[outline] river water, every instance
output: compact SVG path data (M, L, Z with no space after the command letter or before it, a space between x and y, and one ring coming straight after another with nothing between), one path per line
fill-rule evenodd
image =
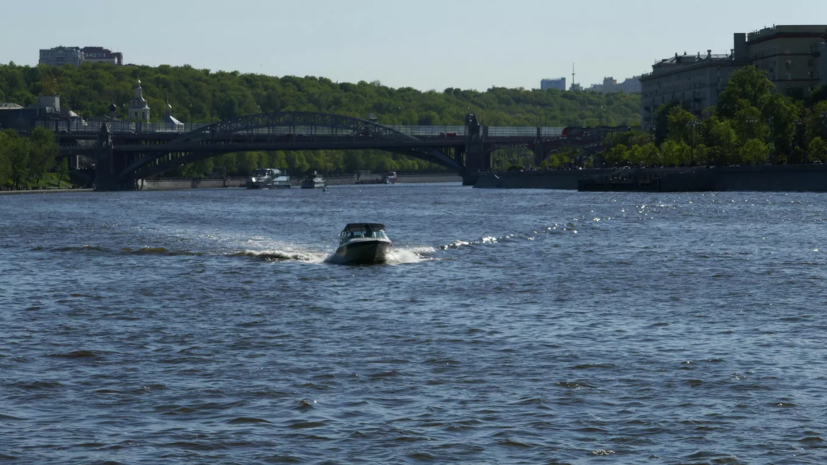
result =
M392 463L705 463L794 464L827 462L827 359L825 301L827 297L827 197L816 194L719 193L707 194L589 193L522 190L475 190L455 185L332 187L329 192L219 190L2 196L0 204L0 462L41 464ZM384 222L397 250L390 265L350 267L327 262L343 225L354 221Z

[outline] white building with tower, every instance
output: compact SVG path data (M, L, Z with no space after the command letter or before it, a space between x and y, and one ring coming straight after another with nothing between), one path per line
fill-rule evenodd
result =
M128 119L149 122L150 120L150 108L147 102L143 97L141 82L139 78L134 88L135 92L135 96L130 102L128 113Z

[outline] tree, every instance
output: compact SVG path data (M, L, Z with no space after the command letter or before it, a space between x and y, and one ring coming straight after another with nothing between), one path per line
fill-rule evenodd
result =
M669 130L668 115L676 108L682 108L680 103L672 101L652 110L655 111L655 141L657 144L661 144L667 139Z
M13 189L20 189L21 185L27 186L29 155L31 151L31 144L28 139L23 138L18 135L16 131L10 129L3 131L0 157L4 159L7 166L8 178Z
M672 140L668 140L662 144L660 152L662 161L665 166L679 166L688 165L691 160L691 147L685 143Z
M706 153L707 162L712 162L720 166L730 163L734 157L738 152L738 139L737 135L732 127L731 122L727 120L722 120L716 117L705 119L702 125L702 129L704 144L707 148Z
M768 140L770 136L770 128L767 120L763 116L759 109L751 106L747 106L738 111L733 120L733 128L741 141L747 141L751 139L756 139L762 141Z
M790 98L779 94L775 94L766 99L763 111L763 115L770 124L770 128L776 153L788 155L792 153L793 149L793 141L795 134L795 125L801 113L801 109L799 105Z
M628 162L630 158L629 150L626 146L621 144L616 146L612 148L606 156L606 162L613 165L620 165Z
M631 162L637 165L657 166L661 164L660 152L653 142L649 142L648 144L641 146L636 146L632 149Z
M732 73L727 88L719 95L717 106L717 113L720 118L734 118L739 111L747 107L763 108L765 103L771 95L774 85L768 78L765 72L753 66L748 66Z
M58 182L58 188L61 188L61 183L64 178L68 179L69 169L68 159L64 158L57 162Z
M827 145L821 137L815 137L810 143L808 147L808 156L811 161L819 161L823 162L827 160Z
M30 152L27 163L28 175L37 184L39 184L41 177L50 169L55 166L55 158L60 150L55 140L54 133L44 128L35 128L30 137Z
M674 106L667 115L667 138L676 142L680 142L689 144L693 144L693 127L690 125L696 121L696 117L680 106Z
M757 139L748 139L742 146L739 154L741 163L749 165L760 165L765 163L768 159L768 145Z

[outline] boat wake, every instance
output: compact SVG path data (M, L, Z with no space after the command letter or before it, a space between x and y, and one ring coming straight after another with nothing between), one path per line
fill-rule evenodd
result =
M229 255L237 257L245 257L267 262L287 262L322 263L326 261L326 255L320 253L272 250L249 250Z

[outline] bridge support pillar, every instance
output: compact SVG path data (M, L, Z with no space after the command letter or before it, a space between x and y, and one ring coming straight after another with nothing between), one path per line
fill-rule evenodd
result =
M112 191L135 190L136 186L134 182L122 182L119 175L120 172L123 168L115 156L112 135L107 125L104 123L101 128L98 137L95 154L95 172L94 189L100 191Z
M542 139L537 139L534 144L534 167L538 169L545 160L545 147Z
M463 174L463 185L472 185L476 183L480 172L490 170L490 158L486 154L484 138L484 127L479 124L475 115L469 113L466 117L466 125L467 129L466 133L465 154L465 171Z

